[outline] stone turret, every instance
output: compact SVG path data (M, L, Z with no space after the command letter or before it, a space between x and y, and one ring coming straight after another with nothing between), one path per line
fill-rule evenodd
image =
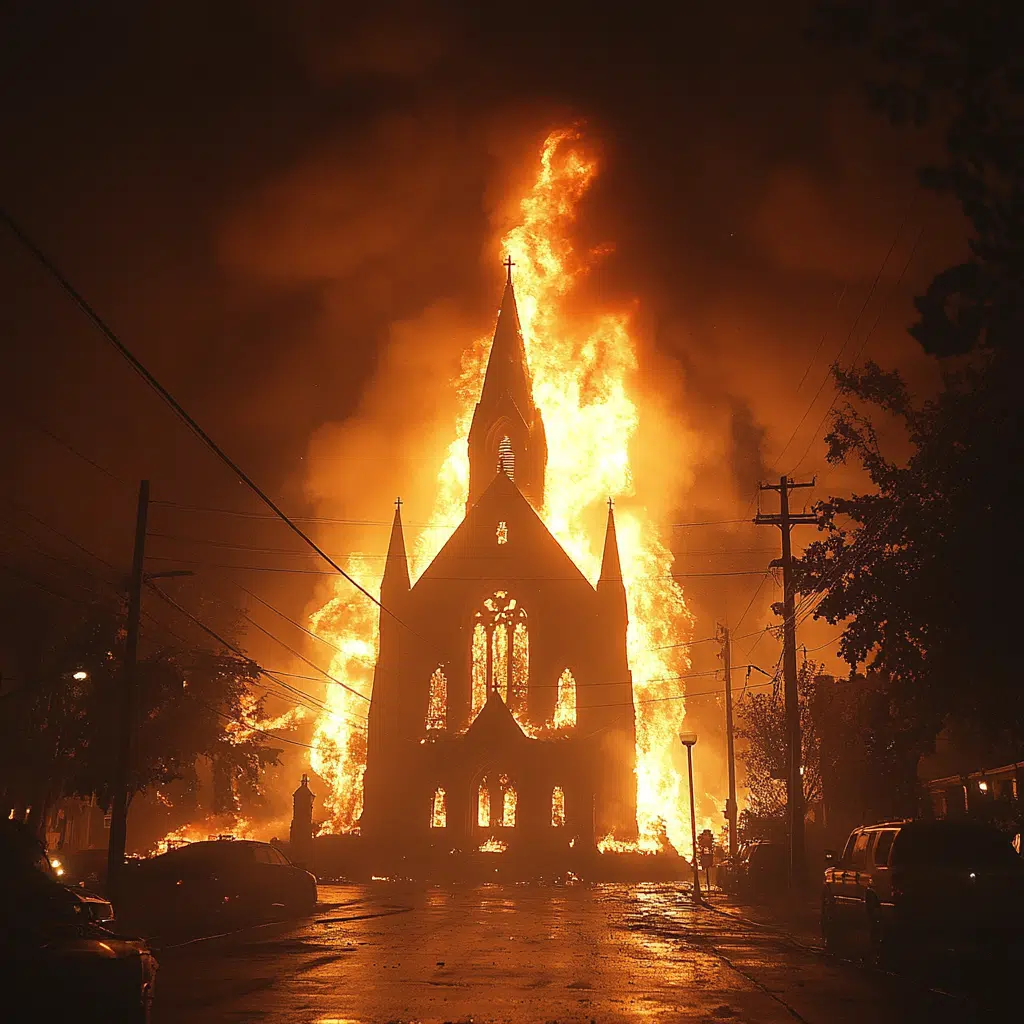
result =
M293 814L290 829L290 855L293 862L308 869L312 862L312 852L313 830L312 815L315 796L309 788L307 774L302 774L300 785L293 793Z

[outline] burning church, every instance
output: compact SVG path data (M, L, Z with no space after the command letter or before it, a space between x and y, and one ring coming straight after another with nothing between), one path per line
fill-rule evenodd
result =
M541 520L548 455L542 411L535 403L509 263L507 278L484 380L468 436L469 486L465 518L412 586L399 501L396 506L382 583L378 651L369 713L361 831L367 844L387 860L425 850L502 850L556 854L574 847L592 848L599 837L612 835L627 842L637 837L636 732L631 675L626 653L627 607L613 509L609 504L600 578L594 587Z

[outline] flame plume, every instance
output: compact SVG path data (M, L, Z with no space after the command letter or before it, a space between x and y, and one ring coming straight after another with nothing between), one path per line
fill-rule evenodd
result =
M681 643L692 625L680 587L671 577L673 557L661 538L662 526L636 489L630 461L644 402L637 380L638 355L629 311L580 313L578 289L601 252L577 253L570 238L577 208L599 171L576 128L551 132L542 146L536 178L519 205L518 223L500 239L502 252L512 257L518 306L537 403L544 420L549 451L543 521L589 579L597 583L603 540L603 504L610 495L619 502L616 512L619 548L629 607L628 653L636 700L638 815L641 849L656 850L664 833L679 851L690 846L683 807L687 796L677 738L685 713L680 675L690 664ZM362 747L350 714L366 712L349 693L330 693L331 716L318 722L311 766L328 781L332 831L353 828L361 809ZM467 350L456 386L461 405L446 458L439 469L432 521L457 524L465 508L469 472L466 439L484 376L490 333ZM346 594L333 599L314 618L313 629L330 636L346 653L335 658L331 672L368 694L376 643L376 609ZM443 530L422 530L411 547L413 573L421 573L451 533Z

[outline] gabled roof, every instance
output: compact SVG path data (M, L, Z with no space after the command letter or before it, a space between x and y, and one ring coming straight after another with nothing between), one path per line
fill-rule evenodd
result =
M508 707L496 691L491 691L485 704L465 734L465 741L480 743L488 747L501 743L525 741L531 742L530 738L525 735Z
M465 518L413 587L414 593L426 583L447 579L477 579L551 581L555 580L583 585L593 594L594 588L553 536L514 482L503 473L498 473ZM508 542L498 545L496 531L501 522L505 524Z

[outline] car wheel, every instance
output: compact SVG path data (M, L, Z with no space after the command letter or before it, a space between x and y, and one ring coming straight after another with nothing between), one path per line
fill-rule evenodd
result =
M835 903L831 896L827 895L822 898L821 915L821 929L822 937L825 948L829 953L840 954L845 948L844 935L835 914Z

